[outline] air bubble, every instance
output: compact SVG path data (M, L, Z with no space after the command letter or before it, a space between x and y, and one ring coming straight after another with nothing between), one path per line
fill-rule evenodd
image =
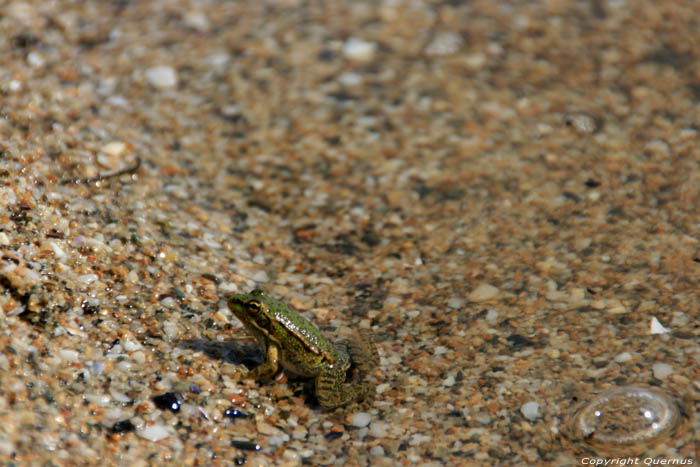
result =
M682 408L673 397L658 389L639 386L625 386L603 392L576 411L571 421L570 431L573 438L591 445L610 448L652 444L665 439L677 429L685 415Z

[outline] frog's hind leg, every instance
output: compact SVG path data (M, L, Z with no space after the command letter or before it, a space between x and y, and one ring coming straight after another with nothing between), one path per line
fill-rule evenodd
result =
M349 357L351 364L349 371L350 382L356 389L356 410L368 410L373 404L376 393L373 386L368 381L369 376L379 363L379 356L373 341L373 334L360 335L357 331L352 338L346 339L342 343Z
M316 396L321 406L328 409L332 409L347 404L355 399L357 394L355 388L345 384L346 377L346 373L350 365L348 360L339 360L335 365L324 368L315 379Z

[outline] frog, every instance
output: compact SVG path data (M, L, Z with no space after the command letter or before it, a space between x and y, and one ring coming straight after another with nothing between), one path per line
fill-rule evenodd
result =
M264 363L246 373L247 377L258 381L272 379L282 369L302 377L314 379L316 398L323 409L335 409L354 405L358 407L371 405L370 386L366 380L367 374L377 365L378 355L372 341L357 334L351 339L333 342L322 333L319 328L284 302L268 296L260 289L254 289L249 294L237 293L229 294L226 298L228 307L255 339L263 352Z

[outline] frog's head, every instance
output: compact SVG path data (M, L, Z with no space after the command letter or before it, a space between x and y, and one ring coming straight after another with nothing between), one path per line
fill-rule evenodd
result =
M227 296L227 303L229 308L241 321L247 327L255 329L264 332L269 329L270 323L268 299L261 290L255 289L249 294L231 294Z

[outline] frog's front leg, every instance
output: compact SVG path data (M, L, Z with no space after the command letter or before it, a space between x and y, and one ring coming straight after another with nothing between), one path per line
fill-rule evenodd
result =
M252 379L259 380L272 379L279 370L279 348L275 345L269 344L265 346L265 361L259 366L250 371L246 376Z

